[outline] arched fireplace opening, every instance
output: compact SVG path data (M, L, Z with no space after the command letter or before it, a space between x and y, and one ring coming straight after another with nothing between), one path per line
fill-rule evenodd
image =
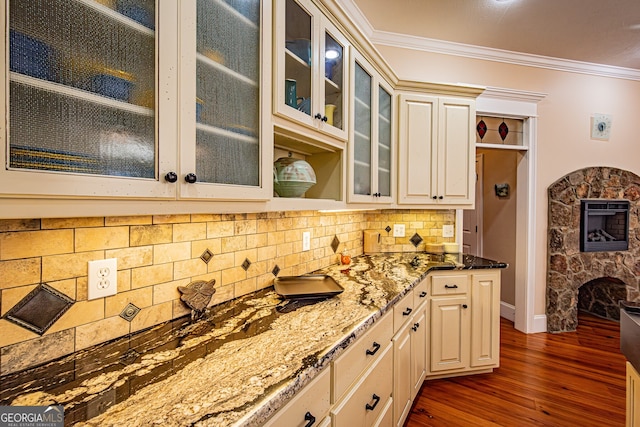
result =
M620 321L620 314L619 301L627 299L627 292L625 283L619 279L608 277L602 277L588 282L581 286L578 291L578 310L584 312L603 318L616 321Z

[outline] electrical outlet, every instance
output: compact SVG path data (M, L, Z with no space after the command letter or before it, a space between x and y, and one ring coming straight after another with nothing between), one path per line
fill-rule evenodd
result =
M310 249L310 232L307 231L302 233L302 250L305 251L309 251Z
M117 292L117 258L111 258L109 259L90 261L88 263L88 300L115 295Z
M454 226L449 224L450 225L443 225L443 231L442 229L443 235L443 237L454 237Z
M405 237L405 225L403 224L394 224L393 231L393 237Z

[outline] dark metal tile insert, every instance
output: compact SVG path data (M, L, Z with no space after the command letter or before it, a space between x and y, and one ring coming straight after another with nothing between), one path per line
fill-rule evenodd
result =
M390 232L392 228L388 225L385 229L387 232L388 233Z
M280 271L280 269L278 265L277 265L273 268L272 273L273 275L277 277Z
M75 301L64 294L56 290L45 283L41 283L5 314L5 319L37 333L41 335L71 307Z
M416 248L423 240L423 238L417 233L416 233L411 237L410 241Z
M333 249L334 253L336 253L339 246L340 242L337 236L338 235L336 235L333 240L331 244L331 248Z
M206 249L201 255L200 257L207 265L212 258L213 258L214 254L208 249Z
M245 261L241 264L242 268L246 271L248 270L251 264L251 261L249 259L245 259Z
M140 308L131 303L128 303L126 307L124 308L120 314L120 317L130 322L135 318L140 311Z

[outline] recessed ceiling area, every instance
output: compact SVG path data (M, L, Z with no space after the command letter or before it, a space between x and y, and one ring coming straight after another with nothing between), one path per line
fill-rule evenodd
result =
M343 0L357 5L376 32L388 32L522 53L640 70L640 0L618 0L614 2L598 0L396 0Z

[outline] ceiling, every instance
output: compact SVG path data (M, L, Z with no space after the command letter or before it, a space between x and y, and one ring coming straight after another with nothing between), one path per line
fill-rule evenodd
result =
M568 60L640 70L640 0L630 0L440 0L351 0L361 11L375 32L404 34L424 38Z

